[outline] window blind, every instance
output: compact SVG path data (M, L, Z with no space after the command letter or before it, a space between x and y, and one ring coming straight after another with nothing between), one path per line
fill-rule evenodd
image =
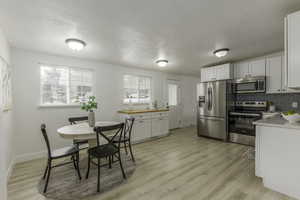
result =
M88 96L92 96L93 84L93 74L92 70L86 69L68 67L60 66L40 66L41 84L41 105L51 105L72 104L76 104L80 100L85 100Z
M133 103L137 104L142 103L140 104L146 103L150 103L151 101L151 77L142 76L128 75L124 75L123 79L124 85L124 96L123 103Z

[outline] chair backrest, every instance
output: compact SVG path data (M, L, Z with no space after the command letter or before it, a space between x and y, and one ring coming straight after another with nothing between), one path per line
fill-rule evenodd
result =
M41 124L41 131L42 133L47 147L48 155L49 159L51 156L51 150L49 141L48 136L46 130L46 125L45 124Z
M97 141L97 146L100 146L100 138L101 136L105 138L108 142L109 143L113 145L119 149L120 149L120 147L123 131L124 127L124 123L121 123L117 124L109 126L105 126L101 127L99 126L94 128L95 133L96 131ZM119 143L118 141L117 146L114 142L115 137L116 138L119 138ZM107 132L108 130L110 134L108 135L104 132Z
M125 139L126 135L127 137L131 138L131 135L132 129L135 119L134 117L130 117L125 119L124 134L123 133Z
M68 122L69 121L71 125L76 124L77 124L77 122L89 121L88 120L88 116L85 116L81 117L72 117L68 118Z

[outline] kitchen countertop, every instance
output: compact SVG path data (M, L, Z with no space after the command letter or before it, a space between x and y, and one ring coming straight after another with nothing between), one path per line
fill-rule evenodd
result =
M118 113L125 114L139 114L144 113L159 112L165 112L169 111L169 109L165 109L166 108L162 109L153 109L137 110L122 110L118 111Z
M295 123L290 123L281 116L279 115L276 116L263 119L253 122L255 123L252 123L258 126L278 127L281 128L295 129L299 129L300 131L300 124L299 122Z

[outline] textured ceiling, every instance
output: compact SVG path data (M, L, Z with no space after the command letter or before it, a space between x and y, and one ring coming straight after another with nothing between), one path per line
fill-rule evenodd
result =
M158 69L155 63L158 58L169 59L169 65L164 71L183 74L194 74L199 72L200 67L216 63L243 59L283 49L284 39L284 16L293 11L300 10L300 0L150 0L42 0L0 0L0 25L6 34L11 44L16 47L55 54L103 61L110 63L143 68ZM65 39L70 37L83 39L87 44L86 48L79 52L73 52L64 44ZM232 49L228 56L220 59L213 56L212 51L224 47Z

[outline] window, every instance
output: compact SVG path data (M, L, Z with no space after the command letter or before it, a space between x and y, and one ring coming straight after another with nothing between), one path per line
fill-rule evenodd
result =
M169 106L177 106L178 102L177 101L178 97L177 99L178 85L176 84L168 84L168 102Z
M124 75L123 79L124 87L124 94L123 103L127 104L130 103L139 104L143 104L150 103L151 101L151 78L149 77L144 76Z
M79 100L84 100L88 97L93 95L93 72L92 70L77 68L58 66L44 66L44 65L40 67L41 89L41 105L60 105L77 104Z

